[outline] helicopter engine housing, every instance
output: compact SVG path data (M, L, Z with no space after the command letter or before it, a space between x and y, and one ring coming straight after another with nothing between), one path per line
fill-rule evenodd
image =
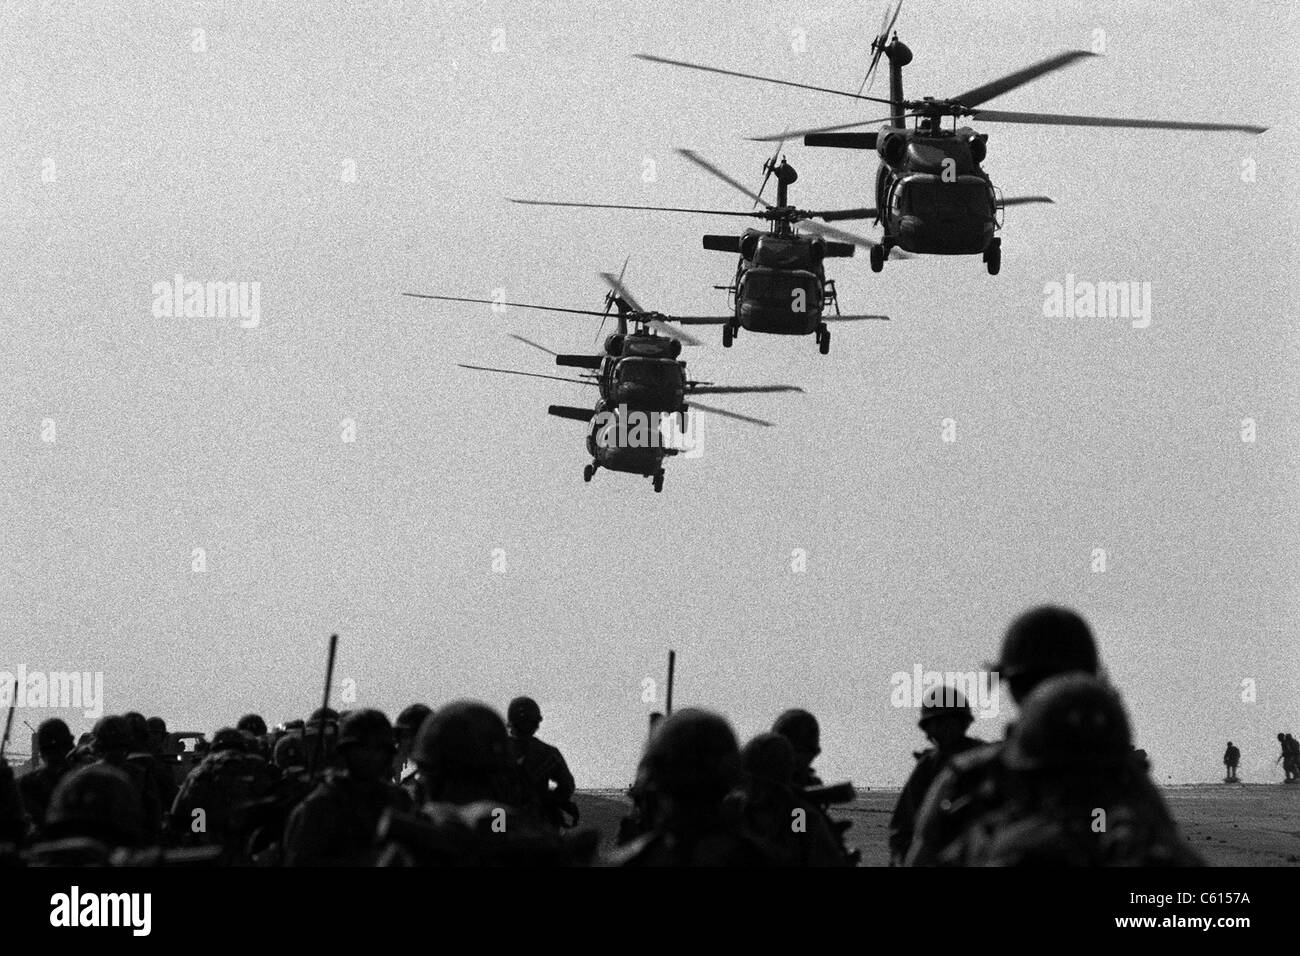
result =
M907 146L907 136L901 133L893 130L885 130L878 135L876 145L878 153L887 164L895 166L904 158Z

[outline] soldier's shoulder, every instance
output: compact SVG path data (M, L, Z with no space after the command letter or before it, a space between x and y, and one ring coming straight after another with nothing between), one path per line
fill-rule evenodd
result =
M662 836L656 832L650 832L641 835L605 854L600 865L614 867L631 867L649 865L662 842Z
M987 773L999 766L1003 760L1005 748L1004 742L999 741L990 743L974 741L972 746L952 756L949 761L949 771L958 778Z
M537 753L552 758L557 758L562 759L562 753L558 747L536 738L533 738L533 745Z

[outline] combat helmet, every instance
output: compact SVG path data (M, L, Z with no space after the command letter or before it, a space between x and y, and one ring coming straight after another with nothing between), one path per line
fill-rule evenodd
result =
M706 804L720 800L736 785L740 776L740 752L734 732L723 717L702 709L690 708L674 712L661 723L648 743L643 760L646 788L682 804Z
M88 836L115 845L137 845L144 832L142 807L135 789L126 773L116 767L102 763L77 768L66 775L54 789L46 816L46 835L51 838L70 836Z
M1132 739L1129 721L1118 695L1094 676L1080 673L1071 673L1050 678L1037 686L1025 701L1005 752L1005 764L1014 770L1032 771L1117 766L1129 759L1132 752Z

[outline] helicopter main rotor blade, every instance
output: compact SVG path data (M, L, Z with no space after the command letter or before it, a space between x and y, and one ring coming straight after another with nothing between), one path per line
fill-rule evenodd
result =
M833 221L850 220L876 219L879 211L874 208L859 207L861 208L820 211L800 211L801 218L807 219L812 218L829 222Z
M708 161L692 150L686 149L677 149L679 154L742 193L767 209L775 208L765 200L756 193Z
M401 295L415 298L494 305L511 306L521 308L575 314L601 316L602 312L597 311L546 306L528 303L510 302L503 302L490 299L469 298L405 292Z
M797 386L783 385L755 386L718 386L706 383L694 386L689 382L687 395L708 394L731 394L804 392L802 388Z
M652 328L661 333L680 342L685 346L695 347L703 344L700 340L679 329L673 327L665 321L657 320L651 320L648 324ZM672 317L667 317L669 321L673 321Z
M949 102L961 104L968 107L976 106L1030 82L1046 74L1057 71L1083 58L1097 56L1093 52L1075 50L1063 52L966 92L949 98Z
M828 126L788 131L788 137L800 137L818 134L835 132L883 123L892 117L882 117L867 120ZM778 138L774 135L765 135L763 136L749 137L749 141L764 142L772 142Z
M671 322L681 325L723 325L733 321L735 316L675 316L668 317Z
M772 422L706 405L693 401L688 404L688 409L702 411L764 427L772 427Z
M518 204L537 206L592 208L601 209L659 211L724 216L763 218L763 213L728 210L720 210L683 207L666 207L643 205L553 201L543 201L511 198L507 201Z
M1267 131L1268 127L1247 124L1173 121L1103 117L975 109L970 111L972 118L983 121L1039 125L1057 125L1126 128L1241 132L1259 134Z
M558 353L540 344L517 334L509 333L509 337L513 338L530 346L546 353L555 357Z
M1009 197L1001 199L998 204L1000 207L1024 205L1029 204L1054 204L1054 200L1049 197L1043 196L1026 196L1024 197Z
M598 384L592 379L578 379L524 371L472 365L457 363L459 367L466 369L541 378L546 379L580 384L593 385Z
M882 103L889 105L890 100L857 94L851 92L826 88L758 75L739 72L651 55L638 53L631 55L635 58L650 62L681 67L700 71L776 84L864 100Z
M815 222L807 221L802 223L803 227L809 231L851 243L860 247L869 249L878 245L876 241L841 230Z
M646 312L618 278L611 273L599 271L598 276L604 280L618 297L622 299L632 311L641 313Z
M839 322L862 321L874 320L883 321L891 321L890 317L886 315L856 314L847 314L837 315L823 314L822 320L828 322Z

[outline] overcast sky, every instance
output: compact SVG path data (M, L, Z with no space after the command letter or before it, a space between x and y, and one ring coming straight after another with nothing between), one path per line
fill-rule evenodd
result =
M642 479L606 472L583 484L583 426L545 416L546 404L591 402L582 386L465 372L457 361L551 372L511 331L571 352L595 347L595 321L402 299L402 290L511 298L598 309L597 270L616 270L629 253L628 285L647 306L684 313L724 312L734 257L700 249L700 234L736 229L735 220L511 207L507 195L748 209L749 203L672 152L690 146L755 186L766 148L743 137L881 115L846 99L654 66L629 57L640 50L856 91L882 4L349 3L3 4L0 101L8 147L0 156L3 447L0 451L0 669L102 671L107 711L161 713L174 729L212 730L252 710L277 723L319 705L329 632L341 634L335 702L349 680L359 707L534 695L545 713L541 736L563 747L582 786L629 782L646 726L645 678L662 682L668 648L678 650L677 704L721 709L745 739L790 705L811 708L823 722L823 776L899 785L922 742L913 711L890 706L891 674L914 669L967 670L994 658L1007 621L1037 601L1065 602L1087 615L1161 782L1215 779L1226 739L1242 747L1245 780L1277 779L1275 732L1299 729L1296 258L1296 7L1289 3L1120 3L908 3L898 29L917 57L905 76L908 95L952 95L1051 54L1104 41L1106 52L991 102L998 109L1257 122L1273 128L1262 136L989 125L988 171L1007 195L1048 194L1057 204L1007 210L1001 275L990 278L977 258L921 258L871 272L865 257L831 262L845 311L889 313L892 322L837 327L829 357L811 341L744 334L725 352L714 328L686 355L692 376L734 384L797 383L805 394L721 397L713 403L775 420L774 429L708 419L699 459L669 461L662 495ZM870 205L875 155L789 146L793 200L810 208ZM1150 283L1153 320L1043 317L1045 285L1076 280ZM154 283L260 282L260 319L154 317ZM1000 735L1002 720L977 722L976 734ZM63 711L78 733L92 721Z

